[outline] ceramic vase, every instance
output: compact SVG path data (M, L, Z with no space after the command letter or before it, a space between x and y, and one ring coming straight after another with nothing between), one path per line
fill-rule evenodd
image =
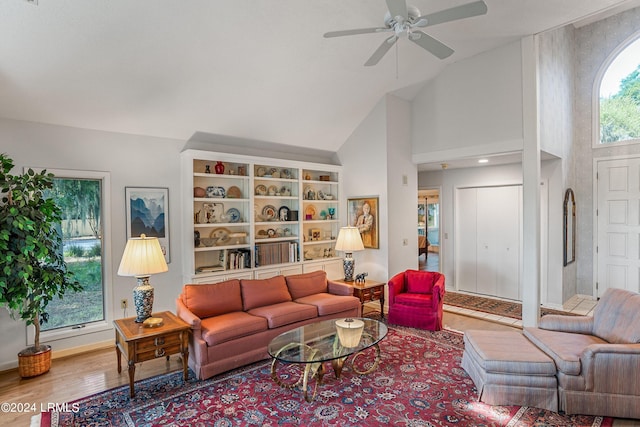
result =
M218 161L214 167L216 174L224 174L225 168L224 164L220 161Z

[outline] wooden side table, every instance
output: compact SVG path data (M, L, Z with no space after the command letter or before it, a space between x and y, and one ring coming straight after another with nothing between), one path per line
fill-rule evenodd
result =
M376 301L380 301L382 319L384 319L384 306L385 298L384 289L387 282L380 282L372 280L368 280L363 284L358 284L354 282L347 282L343 280L333 280L331 281L351 285L354 289L354 295L360 299L362 310L364 309L364 304L367 302Z
M121 370L121 353L127 359L130 388L130 396L134 397L135 392L134 387L135 363L146 361L165 356L168 360L170 355L180 353L182 357L184 381L188 380L188 337L190 330L190 326L171 312L154 313L152 316L164 319L163 325L156 327L147 327L140 323L135 323L135 317L114 320L118 369L119 374Z

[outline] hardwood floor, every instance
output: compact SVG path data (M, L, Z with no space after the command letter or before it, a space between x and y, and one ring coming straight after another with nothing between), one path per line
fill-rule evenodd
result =
M122 385L128 385L128 377L126 368L118 375L115 349L105 349L54 360L50 372L32 379L21 379L16 370L0 372L0 405L5 403L23 405L27 408L22 412L8 412L0 409L0 425L13 426L29 426L31 418L50 404L61 404ZM463 332L469 329L502 330L514 330L511 326L446 312L442 321L446 327ZM181 369L182 365L179 356L172 356L168 362L162 358L136 365L136 380ZM616 420L614 426L634 426L636 421Z

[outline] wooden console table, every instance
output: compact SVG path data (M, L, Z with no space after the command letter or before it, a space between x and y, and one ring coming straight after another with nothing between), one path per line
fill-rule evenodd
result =
M147 327L140 323L135 323L135 317L114 320L118 373L121 373L121 353L127 359L130 388L130 396L134 397L135 392L134 387L135 363L146 361L165 356L168 360L170 355L180 353L182 357L184 381L188 380L188 335L191 327L185 322L170 312L153 313L153 317L163 318L163 325L156 327Z
M365 302L379 301L381 309L381 316L384 320L384 306L385 298L384 289L387 282L380 282L372 280L366 280L365 284L360 284L353 282L347 282L343 280L332 280L332 281L349 285L354 288L354 295L360 299L361 305L361 310L363 310Z

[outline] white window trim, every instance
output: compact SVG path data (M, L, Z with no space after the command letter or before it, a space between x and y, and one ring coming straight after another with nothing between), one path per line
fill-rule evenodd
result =
M112 295L112 279L111 242L110 236L111 232L111 201L110 172L43 168L30 168L37 172L46 171L54 174L56 178L87 179L101 180L102 186L102 197L101 204L103 237L102 242L104 301L104 320L88 323L82 328L65 327L40 332L40 339L42 343L73 338L83 335L97 333L113 329L112 324L113 320ZM27 330L27 346L34 342L35 328L31 325Z
M622 51L626 49L629 45L640 39L640 31L633 34L617 46L607 57L597 72L594 81L592 91L592 148L608 148L618 146L640 144L640 139L633 139L607 143L600 143L600 88L603 77L612 63Z

